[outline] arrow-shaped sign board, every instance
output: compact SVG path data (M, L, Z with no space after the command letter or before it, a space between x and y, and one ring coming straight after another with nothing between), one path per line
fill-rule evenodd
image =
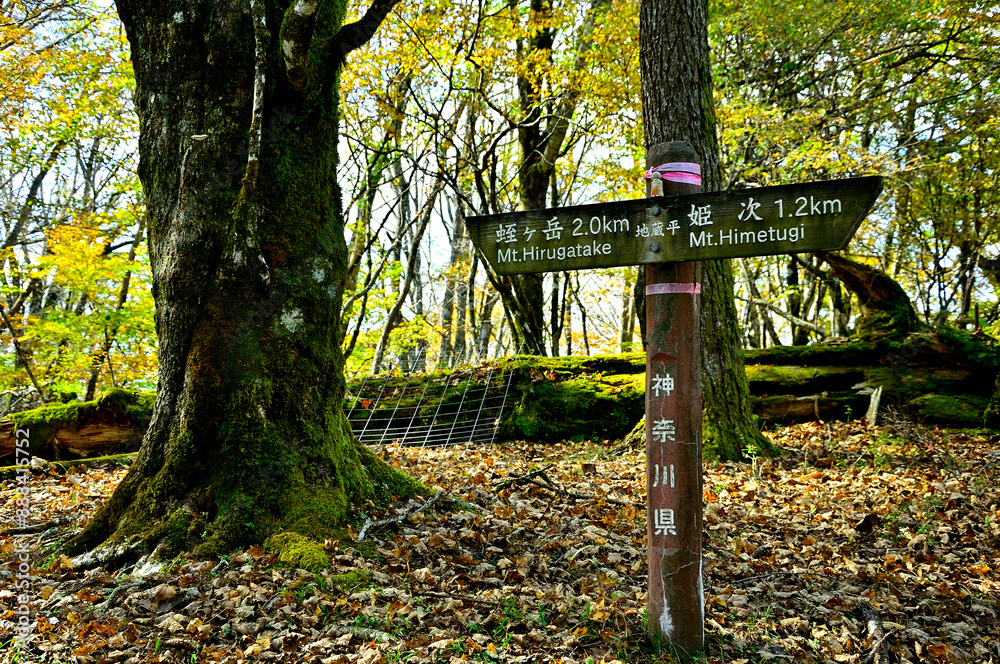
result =
M473 217L466 220L473 242L499 275L598 268L641 264L701 260L842 249L846 246L882 191L882 177L867 177L634 200Z

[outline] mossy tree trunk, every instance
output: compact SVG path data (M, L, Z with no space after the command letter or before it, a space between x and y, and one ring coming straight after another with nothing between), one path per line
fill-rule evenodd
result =
M689 0L684 2L661 3L643 2L640 7L642 29L665 34L662 38L644 41L641 54L643 118L646 147L671 141L682 141L692 146L700 159L704 191L718 191L721 182L707 35L706 5L702 0ZM705 427L703 433L703 444L717 448L719 457L734 460L742 459L744 449L753 448L770 453L774 449L755 425L740 347L737 312L735 308L731 263L727 260L702 262L701 324L702 340L702 375ZM640 298L637 284L637 305Z
M817 255L829 265L833 273L857 298L862 310L858 323L857 336L865 340L874 341L883 338L898 340L904 339L911 333L923 328L909 298L901 286L889 276L877 268L863 264L836 253L821 252Z
M393 471L354 441L342 410L344 384L339 315L347 258L336 173L338 122L338 68L347 52L367 41L395 1L379 0L359 22L340 27L347 6L344 0L253 1L226 0L216 3L120 0L116 4L128 35L137 82L135 98L140 117L139 174L146 196L159 351L158 391L151 422L135 463L106 505L67 547L73 553L97 548L87 561L137 556L155 549L159 558L187 550L210 557L287 529L318 537L340 525L351 502L420 490L417 484Z

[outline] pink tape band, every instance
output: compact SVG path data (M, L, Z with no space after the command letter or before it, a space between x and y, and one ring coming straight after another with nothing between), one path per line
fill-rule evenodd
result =
M701 175L701 168L700 164L689 162L672 162L653 167L647 171L647 177L653 172L681 172Z
M701 168L699 164L687 162L671 162L647 170L645 174L645 179L650 179L655 174L659 174L662 179L670 181L691 184L701 187L702 181L700 176Z
M702 180L700 176L686 173L674 172L671 172L662 174L662 179L669 181L692 184L698 186L702 186Z
M700 283L660 283L646 286L645 291L646 295L675 294L700 294Z

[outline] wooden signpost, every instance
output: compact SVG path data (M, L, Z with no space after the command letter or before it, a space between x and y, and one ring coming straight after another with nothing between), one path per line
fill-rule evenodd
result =
M467 223L473 242L499 275L753 256L844 249L882 189L881 176L858 178L643 199L473 217Z
M643 199L466 218L472 241L498 275L646 264L646 352L647 546L649 565L647 618L651 638L664 646L669 641L684 658L704 648L701 536L702 524L701 453L702 402L701 398L699 301L701 260L844 249L882 191L882 178L877 176L700 194L700 169L689 146L667 143L653 147L646 159L656 166L647 173L650 197Z

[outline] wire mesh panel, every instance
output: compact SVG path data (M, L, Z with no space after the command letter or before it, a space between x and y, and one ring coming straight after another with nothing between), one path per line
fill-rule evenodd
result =
M495 439L503 414L512 374L501 372L496 361L487 361L474 366L460 368L445 372L395 373L360 378L348 382L347 415L356 438L368 445L394 444L427 446L491 444Z

